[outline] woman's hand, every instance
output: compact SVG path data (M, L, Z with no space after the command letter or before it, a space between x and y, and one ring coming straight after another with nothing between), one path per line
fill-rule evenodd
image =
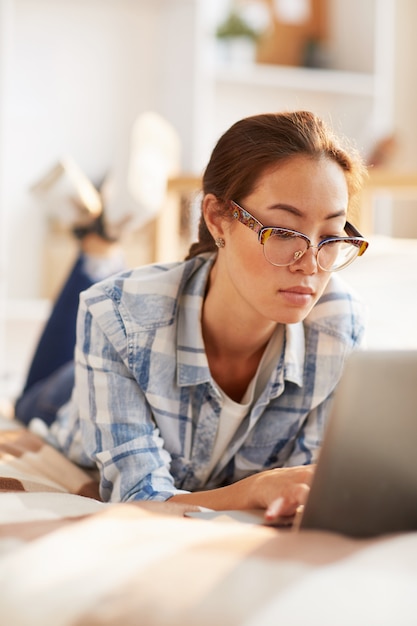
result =
M277 483L279 480L281 493L278 497L267 505L265 512L265 520L272 523L282 517L294 516L298 507L306 503L310 489L311 482L313 478L315 466L309 465L300 467L283 468L264 473L271 474L271 472L279 472L279 478L277 475ZM275 482L274 476L264 476L265 480ZM274 489L276 485L270 485Z
M304 505L308 496L311 482L313 477L315 466L312 465L308 466L301 466L289 468L279 468L263 472L247 479L249 486L249 491L253 500L253 508L260 508L265 509L265 518L268 522L272 522L281 517L286 517L293 516L300 505Z
M216 510L225 510L236 509L240 510L255 509L265 509L265 521L272 522L283 516L290 517L296 513L297 507L306 503L315 467L314 465L285 468L280 468L264 471L248 477L228 486L203 492L197 492L177 495L172 497L171 501L197 505L207 507Z

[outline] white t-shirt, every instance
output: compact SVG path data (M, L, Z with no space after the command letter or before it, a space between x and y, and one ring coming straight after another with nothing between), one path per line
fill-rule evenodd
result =
M283 343L283 325L277 325L276 329L268 343L258 367L256 374L249 384L241 402L236 402L226 395L220 387L218 389L223 401L214 448L209 466L207 469L207 477L209 475L224 453L237 430L243 420L249 412L254 402L257 400L264 389L281 354Z

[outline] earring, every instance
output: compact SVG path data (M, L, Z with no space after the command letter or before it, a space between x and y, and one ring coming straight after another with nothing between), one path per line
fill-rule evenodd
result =
M225 240L223 238L219 237L215 239L215 243L218 248L224 248L225 246Z

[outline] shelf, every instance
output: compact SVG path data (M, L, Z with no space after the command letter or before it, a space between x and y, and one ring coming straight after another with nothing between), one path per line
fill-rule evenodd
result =
M214 78L217 83L240 84L250 86L285 89L301 91L309 91L370 97L374 97L374 75L367 73L353 72L323 69L281 66L255 63L251 64L223 64L216 65Z

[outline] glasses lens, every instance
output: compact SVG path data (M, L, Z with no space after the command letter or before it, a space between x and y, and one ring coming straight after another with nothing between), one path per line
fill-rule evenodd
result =
M272 264L278 266L287 266L293 263L304 254L308 247L308 242L303 238L294 234L290 231L284 231L280 232L275 232L268 237L264 242L264 253L267 260Z
M324 270L329 271L336 271L342 269L351 263L358 255L360 251L360 247L349 241L337 240L323 243L319 248L317 256L318 265Z
M308 239L294 233L293 231L265 229L261 241L266 259L272 264L276 266L290 266L303 256L309 246ZM317 257L317 263L322 270L329 271L336 271L342 269L354 261L361 251L361 240L344 240L335 239L324 242L318 246Z

